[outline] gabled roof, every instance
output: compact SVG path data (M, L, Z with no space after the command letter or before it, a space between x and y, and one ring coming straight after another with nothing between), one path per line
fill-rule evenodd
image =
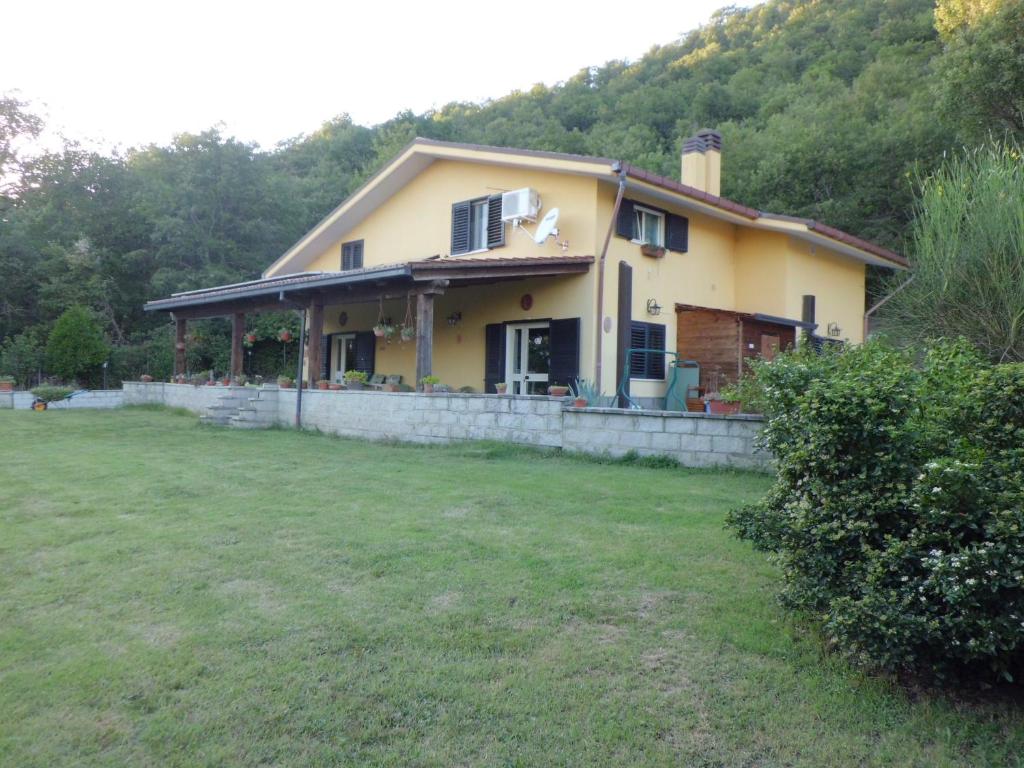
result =
M613 159L554 152L487 146L416 138L263 272L267 276L279 273L304 255L312 258L335 242L436 160L456 160L580 175L615 183L624 176L628 190L654 196L672 205L753 228L779 232L828 248L865 263L905 269L910 265L904 257L890 250L816 221L763 212Z

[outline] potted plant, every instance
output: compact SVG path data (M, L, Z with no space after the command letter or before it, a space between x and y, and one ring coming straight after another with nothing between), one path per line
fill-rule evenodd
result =
M641 245L641 251L642 255L653 258L664 258L666 251L665 247L657 246L649 243L645 243Z
M325 391L329 389L330 381L326 379L321 379L317 381L317 389Z
M495 384L495 390L498 395L505 395L507 392L507 388L508 386L506 382L500 382Z
M434 375L428 375L421 378L420 383L422 387L422 391L425 393L433 393L435 386L440 383L440 378Z
M286 343L292 341L292 336L291 332L286 329L280 329L278 335L279 341Z
M14 388L15 378L9 375L0 375L0 392L12 392Z
M287 376L279 376L277 380L278 386L281 388L290 388L294 387L294 380Z
M344 378L345 384L348 389L357 391L364 389L365 382L367 381L367 375L365 371L355 370L349 370L344 373Z
M154 376L147 374L141 374L140 377L140 381L144 383L150 383L154 381Z
M550 385L547 389L548 396L551 396L561 398L566 396L569 391L569 387L560 385Z
M740 413L742 406L737 388L733 385L728 385L716 393L711 393L705 397L706 409L707 413L715 415L732 415Z
M248 333L244 335L243 340L244 345L248 347L252 347L256 342L257 338L255 333Z
M576 378L571 388L573 395L573 407L582 408L586 407L590 404L598 404L600 400L599 394L595 386L585 379Z
M373 328L373 333L379 338L390 339L394 334L395 330L394 326L384 322L378 322Z
M407 342L413 340L416 334L415 326L403 324L400 329L400 337L403 342Z
M341 383L335 382L330 382L328 388L332 391L339 391L343 388Z

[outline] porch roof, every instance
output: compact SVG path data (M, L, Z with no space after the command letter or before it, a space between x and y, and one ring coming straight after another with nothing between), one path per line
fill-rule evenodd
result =
M595 257L587 255L539 256L511 258L488 253L470 256L446 257L435 256L420 260L344 271L297 273L177 293L145 304L145 311L169 311L178 316L193 318L221 316L238 312L279 310L308 307L314 300L323 304L375 301L382 293L444 288L542 276L578 274L587 272Z

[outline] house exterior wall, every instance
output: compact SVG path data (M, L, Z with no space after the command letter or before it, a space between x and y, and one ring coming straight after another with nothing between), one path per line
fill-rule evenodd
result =
M535 187L542 199L544 213L555 207L560 208L559 239L568 239L573 254L594 254L596 180L574 175L438 159L403 187L383 205L321 252L307 267L309 271L341 269L341 243L364 239L364 267L417 260L450 253L451 235L451 207L453 203L525 187ZM506 224L505 235L506 245L492 252L509 257L556 255L560 252L552 240L539 247L525 234ZM528 224L529 232L534 231L534 225Z
M484 370L484 328L488 323L577 317L581 319L580 376L593 380L596 362L595 339L600 339L602 362L601 391L610 394L617 390L616 364L618 264L625 261L633 269L632 320L665 325L667 350L677 349L675 303L800 319L802 295L815 294L820 334L834 321L842 328L842 339L861 342L865 265L781 232L754 229L632 189L627 198L689 218L689 241L687 253L667 252L661 260L643 256L637 244L613 234L605 261L604 304L597 308L597 264L585 275L537 279L452 289L435 301L433 368L446 384L482 390ZM386 201L319 253L306 269L332 271L340 269L342 242L364 240L364 266L371 267L449 254L451 237L451 204L529 185L539 191L545 211L560 208L559 238L570 241L569 253L599 256L613 213L616 185L561 170L545 170L538 159L533 168L478 162L467 159L436 159ZM377 304L326 307L324 333L367 330L377 321ZM402 375L405 383L415 384L415 344L377 343L376 372ZM512 258L560 254L552 239L537 247L529 237L506 224L505 245L488 253ZM632 396L647 402L665 396L666 381L631 380ZM406 315L405 300L385 302L384 315L398 325ZM529 312L521 310L518 300L528 292L535 302ZM650 316L645 307L652 298L663 308L660 316ZM453 312L462 312L462 323L451 328L444 319ZM343 310L349 321L343 329L336 320ZM602 330L603 318L610 319L610 330Z
M581 329L581 376L593 368L593 338L585 320L593 315L593 278L591 274L523 280L451 289L434 300L433 371L448 385L454 388L469 386L478 392L484 391L485 327L488 323L517 322L578 317L584 319ZM415 384L415 341L406 342L377 340L374 369L380 374L401 374L403 383ZM324 332L330 334L371 330L378 317L378 304L356 304L325 307ZM393 300L384 302L384 315L398 325L403 321L406 311L406 300ZM519 301L525 293L532 297L534 306L528 311L523 310ZM457 312L462 313L462 320L454 327L449 325L446 318ZM341 312L348 314L344 328L338 323ZM415 317L415 300L411 308Z

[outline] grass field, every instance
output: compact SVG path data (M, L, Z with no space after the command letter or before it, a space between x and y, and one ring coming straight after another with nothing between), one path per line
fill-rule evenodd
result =
M787 621L774 602L776 574L768 562L722 529L725 511L767 489L765 476L603 464L484 445L431 448L370 444L286 431L240 432L200 427L193 416L135 408L119 412L0 412L0 766L139 765L169 766L344 765L1004 766L1018 764L1024 751L1024 716L1008 702L967 704L903 690L851 671Z

